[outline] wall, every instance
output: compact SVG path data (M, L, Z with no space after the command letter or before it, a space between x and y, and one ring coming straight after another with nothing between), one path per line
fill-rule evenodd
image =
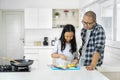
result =
M33 7L33 8L37 7L42 8L79 8L79 1L81 0L0 0L1 1L0 4L0 8L3 9L21 9L28 8L29 6L29 8Z
M0 56L2 56L2 53L1 55L2 51L2 11L0 9ZM0 64L2 63L1 60L2 61L0 57Z
M113 67L120 67L120 48L116 48L112 47L106 45L105 50L104 58L104 62L103 65Z
M91 5L90 6L83 9L84 12L83 13L90 10L95 12L96 13L96 17L97 23L101 23L101 7L99 3L95 3Z
M81 9L85 7L90 5L92 3L98 0L80 0L80 7Z
M4 44L3 40L4 42L3 37L3 33L2 20L2 11L0 9L0 64L2 64L2 60L1 56L5 55L2 53L4 53L3 49L4 50L3 42Z
M62 28L54 28L52 29L39 29L31 30L29 29L25 30L25 46L33 46L34 45L34 41L39 41L43 42L44 38L44 37L48 37L49 39L48 41L50 46L51 40L55 39L56 36L58 40L60 36L62 31ZM76 34L77 38L76 36L78 47L79 47L81 43L80 39L81 41L80 36L80 30L78 27L76 30Z
M119 34L120 34L120 21L119 23L120 19L120 5L117 9L117 34ZM119 35L117 35L117 41L120 41L120 39Z

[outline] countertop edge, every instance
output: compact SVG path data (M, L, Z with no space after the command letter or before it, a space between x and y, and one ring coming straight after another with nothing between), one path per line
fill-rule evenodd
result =
M40 49L38 48L47 49L53 49L55 47L53 46L24 46L24 49Z
M113 67L107 66L103 66L101 67L97 67L98 71L101 72L120 72L120 67Z

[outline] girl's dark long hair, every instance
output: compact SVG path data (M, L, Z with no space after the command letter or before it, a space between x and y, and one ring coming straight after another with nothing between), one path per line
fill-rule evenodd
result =
M63 51L65 49L66 45L66 41L64 36L65 32L73 32L74 33L73 38L70 42L71 44L71 48L70 52L73 54L74 51L75 53L77 49L76 40L75 33L75 29L73 25L69 24L68 24L66 25L65 25L61 34L61 37L59 39L61 42L61 51Z

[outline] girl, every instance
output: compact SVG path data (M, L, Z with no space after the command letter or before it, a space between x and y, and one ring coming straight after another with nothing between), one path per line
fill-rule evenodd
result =
M70 24L66 24L68 25L65 25L61 34L61 36L57 42L56 43L54 47L53 52L51 55L51 57L56 59L56 64L60 64L67 65L68 63L72 63L76 65L78 62L78 58L77 47L76 43L75 30L74 26ZM54 62L53 64L55 64Z

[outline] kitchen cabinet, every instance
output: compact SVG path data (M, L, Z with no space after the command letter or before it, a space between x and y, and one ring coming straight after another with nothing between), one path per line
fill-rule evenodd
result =
M47 64L51 64L52 63L52 59L51 58L52 47L43 46L43 47L41 46L41 47L24 47L24 55L26 59L31 59L34 60L34 63L32 64L32 68L38 68L38 66L44 65L45 66L46 65L47 66ZM46 63L48 63L46 64ZM40 68L40 67L39 68Z
M38 11L38 24L40 28L52 28L52 9L48 8L39 8Z
M30 59L34 60L33 64L31 65L33 69L34 68L38 68L39 64L39 49L24 49L24 53L25 59Z
M25 28L38 28L38 9L36 8L26 8L25 11Z
M41 67L41 65L46 66L52 64L52 58L51 57L52 49L39 49L39 62ZM46 63L47 63L47 64L46 65Z
M52 28L52 9L48 8L26 8L25 11L25 29L43 29Z

